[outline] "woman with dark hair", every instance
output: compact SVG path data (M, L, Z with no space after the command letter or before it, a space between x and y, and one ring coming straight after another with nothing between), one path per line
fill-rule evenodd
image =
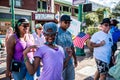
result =
M19 19L16 24L15 27L15 34L11 35L7 42L7 63L6 76L8 77L12 76L10 75L12 74L13 79L18 80L23 80L26 76L26 80L34 80L32 75L29 75L29 73L27 71L24 61L23 51L28 47L31 45L32 45L34 44L30 42L32 41L31 38L27 39L26 37L26 33L28 33L28 30L30 26L30 24L28 20L24 18L20 19ZM29 56L30 54L33 58L33 53L29 53Z

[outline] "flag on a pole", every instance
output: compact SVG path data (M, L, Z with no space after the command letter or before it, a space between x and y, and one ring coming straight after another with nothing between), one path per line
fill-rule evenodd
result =
M82 49L84 45L84 42L90 37L89 34L85 34L84 32L80 32L73 41L74 46Z

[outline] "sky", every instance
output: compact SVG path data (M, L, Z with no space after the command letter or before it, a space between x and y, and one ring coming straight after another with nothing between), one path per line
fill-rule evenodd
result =
M89 0L100 4L104 4L109 7L113 8L115 5L116 4L120 1L120 0ZM67 1L72 2L72 0L64 0Z

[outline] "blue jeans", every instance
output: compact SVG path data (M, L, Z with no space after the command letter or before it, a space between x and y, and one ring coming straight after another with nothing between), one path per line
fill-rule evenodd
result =
M36 72L36 76L39 77L40 75L40 66L39 66Z
M20 72L16 72L12 71L12 76L14 80L24 80L26 77L26 80L34 80L34 79L33 75L30 75L27 70L24 62L23 61L20 68Z
M75 80L75 74L74 65L72 64L68 64L66 68L64 69L62 74L63 78L63 80Z

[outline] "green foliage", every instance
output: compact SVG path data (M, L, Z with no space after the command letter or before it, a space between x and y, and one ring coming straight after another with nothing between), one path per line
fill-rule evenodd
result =
M103 19L104 17L104 12L107 12L109 18L111 15L111 13L110 8L99 8L96 12L98 16L99 20L100 23Z
M116 5L114 9L113 7L112 13L115 17L120 16L120 0L117 5Z
M101 22L103 20L105 12L109 18L111 16L111 12L109 8L99 8L97 11L89 13L85 16L86 22L87 27L88 26L92 26L96 24Z
M88 26L96 24L95 23L99 21L98 16L96 13L92 12L93 13L90 13L85 16L86 20L86 25Z
M87 28L86 33L90 34L91 35L92 35L99 30L97 27L90 26L92 27L88 27L88 30Z

